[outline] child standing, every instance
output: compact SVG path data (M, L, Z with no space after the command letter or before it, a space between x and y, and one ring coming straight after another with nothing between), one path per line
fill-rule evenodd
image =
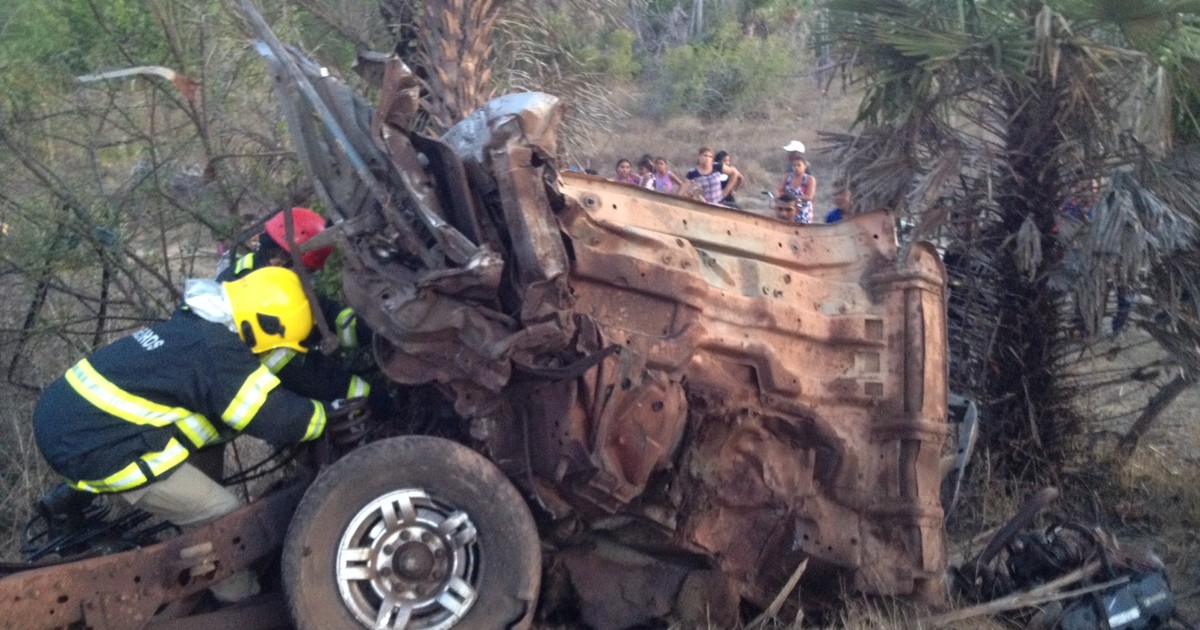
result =
M655 190L654 169L654 163L653 159L649 154L645 154L640 158L637 166L640 186L651 190Z
M851 192L846 188L842 188L834 195L833 200L835 207L824 217L824 222L828 224L837 222L842 220L851 214L852 198Z
M732 155L728 151L722 150L717 152L714 161L714 169L721 173L722 192L723 196L722 204L734 208L739 208L733 194L741 184L744 178L738 169L732 165Z
M671 194L677 193L684 183L679 177L669 170L669 164L665 157L655 157L654 189L660 192L665 192Z

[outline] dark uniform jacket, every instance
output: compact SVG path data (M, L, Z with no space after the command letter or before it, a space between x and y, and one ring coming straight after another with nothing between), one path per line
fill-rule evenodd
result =
M220 324L206 321L182 306L166 321L138 331L99 350L79 362L47 387L32 414L36 443L51 466L78 489L99 492L117 492L138 487L170 473L185 461L191 451L243 431L279 446L314 439L324 431L327 410L324 404L279 387L280 381L236 335Z
M370 386L365 380L346 369L344 363L337 358L317 352L302 354L288 348L280 348L263 354L260 358L280 379L287 388L303 395L325 401L330 401L341 398L355 398L370 395ZM319 297L318 305L329 326L337 332L340 348L351 349L369 344L371 334L367 326L359 326L355 311L327 298ZM251 252L243 256L221 272L216 279L222 283L238 279L260 267L256 252ZM305 345L315 345L319 340L320 331L316 327Z

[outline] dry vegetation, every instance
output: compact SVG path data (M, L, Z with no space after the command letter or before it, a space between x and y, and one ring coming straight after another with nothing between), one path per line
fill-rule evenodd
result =
M1099 456L1080 461L1064 483L1064 508L1110 529L1130 544L1151 545L1171 568L1174 591L1184 609L1195 617L1200 607L1195 597L1200 580L1200 542L1193 530L1200 524L1200 474L1193 414L1200 392L1194 389L1178 399L1132 459L1120 465ZM617 123L611 132L594 138L590 154L571 156L574 164L610 177L618 157L634 159L644 153L666 156L679 176L693 165L697 148L703 145L732 152L736 164L749 178L737 195L754 205L763 190L773 190L786 165L780 146L795 138L808 144L813 172L818 179L818 216L830 207L830 198L841 175L820 151L819 132L846 130L853 117L858 95L838 92L827 95L815 87L787 105L764 105L765 112L748 119L703 120L689 117L662 121L635 115ZM32 501L54 481L34 447L28 422L37 391L0 381L0 480L5 489L0 500L0 558L16 560L20 529L29 515ZM951 559L968 553L990 529L1007 519L1031 488L998 488L988 469L988 453L980 453L977 459L965 503L952 517ZM892 628L911 625L921 614L896 601L852 601L834 624L851 629ZM1106 443L1104 430L1121 430L1122 410L1140 404L1146 393L1131 392L1131 384L1098 389L1083 403L1085 415L1112 417L1112 426L1099 426L1085 453L1103 453ZM27 366L21 373L21 383L42 385L54 378L69 361L67 347L56 356L44 356L41 364ZM0 304L0 366L12 361L10 331L19 328L21 304L9 300ZM1111 360L1105 352L1112 344L1087 350L1095 355L1079 369L1090 378L1102 373ZM642 95L634 86L617 87L613 101L635 114ZM812 627L792 614L765 624L767 628ZM986 620L972 620L957 627L980 629L1002 626ZM10 296L27 294L27 288L5 279L5 292ZM1120 342L1128 345L1143 339L1135 331ZM1153 344L1146 343L1145 352L1155 352Z

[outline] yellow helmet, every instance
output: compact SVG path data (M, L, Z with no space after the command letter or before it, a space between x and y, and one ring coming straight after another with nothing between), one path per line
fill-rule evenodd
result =
M314 325L312 311L298 276L287 268L267 266L254 271L237 280L223 283L232 308L233 319L239 336L257 354L285 346L303 353L308 350L301 344L309 335Z

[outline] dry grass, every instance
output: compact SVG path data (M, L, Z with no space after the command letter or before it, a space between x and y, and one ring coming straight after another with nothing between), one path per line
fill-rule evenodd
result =
M33 441L30 419L36 394L4 385L0 390L0 461L5 463L0 469L0 482L3 486L3 491L0 495L0 560L17 560L22 531L32 513L33 502L58 479L48 468Z
M1196 439L1194 433L1183 444L1173 443L1169 449L1153 444L1144 445L1132 459L1114 470L1115 494L1105 502L1108 518L1123 547L1130 549L1146 549L1152 551L1166 563L1178 606L1192 620L1200 616L1200 550L1200 538L1196 533L1200 523L1200 467L1196 466L1195 454L1182 459L1176 453L1184 448L1194 454ZM1174 410L1194 421L1191 411L1195 407Z
M6 378L18 340L17 331L25 315L30 288L7 274L5 285L6 300L0 301L0 463L0 560L18 560L21 533L31 515L34 501L58 479L45 463L33 439L31 417L39 393L35 390L8 382ZM55 358L36 365L21 361L14 379L20 384L36 386L44 384L58 375ZM32 340L27 347L39 356L59 354L44 344ZM46 308L51 309L57 305L52 302Z

